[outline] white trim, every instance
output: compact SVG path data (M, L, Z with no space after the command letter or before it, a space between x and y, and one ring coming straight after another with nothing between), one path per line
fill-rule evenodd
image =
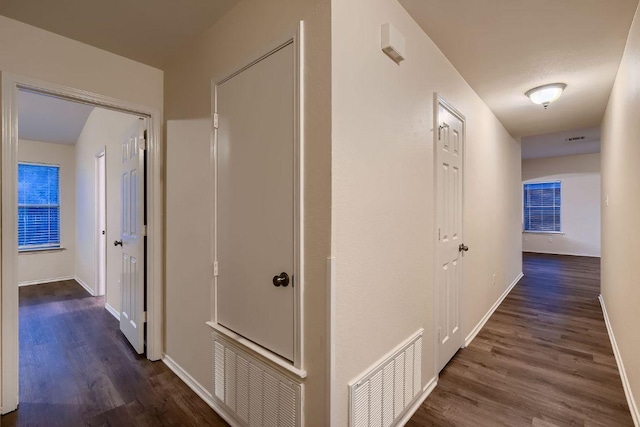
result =
M213 212L212 219L212 269L213 273L212 306L213 313L211 322L205 322L211 327L275 363L300 378L306 378L304 358L304 213L304 96L304 21L299 21L296 29L290 34L272 47L237 69L221 78L212 80L211 93L212 97L211 112L212 134L210 152L212 166L214 188L212 202ZM218 86L278 51L293 44L294 54L294 133L295 137L294 146L294 203L295 207L294 222L294 264L292 276L295 280L294 293L294 341L293 362L286 361L287 366L282 364L283 359L274 354L266 355L267 350L218 324L217 305L217 277L216 272L218 248L217 240L218 220L218 199L217 164L218 130L215 125L218 113L217 92Z
M103 251L105 263L101 263L100 250L100 237L103 230L106 233L106 182L107 181L106 146L102 146L94 157L94 226L95 234L94 245L95 267L94 271L96 287L96 295L101 296L106 294L106 271L102 271L103 281L100 275L100 266L106 270L106 256L107 252L106 241L106 236ZM98 210L100 203L101 191L99 171L99 165L102 158L104 167L102 171L103 175L105 193L104 194L104 210L105 230L99 229L100 218L102 213Z
M41 248L32 248L19 250L19 255L38 255L50 253L54 253L61 252L67 250L65 247L45 247Z
M256 353L274 364L299 378L303 379L307 377L307 371L294 367L289 361L262 347L217 323L209 321L205 323L212 328L218 333L245 349L249 351L249 354Z
M148 283L147 291L148 311L147 334L147 359L158 360L162 357L163 303L163 195L164 191L161 177L163 164L161 133L163 118L159 109L113 98L62 85L2 72L1 92L2 166L1 174L2 204L1 226L2 232L1 304L2 372L2 413L11 412L17 408L19 398L18 370L18 324L17 259L18 255L17 240L17 168L18 122L17 97L19 89L98 106L105 108L146 117L148 121L148 139L147 196L148 216L147 233L148 239L146 268Z
M94 289L93 289L81 279L77 276L74 276L73 279L79 284L92 296L96 296L95 291Z
M162 362L192 390L208 405L229 424L233 427L242 427L228 412L215 402L211 393L191 376L191 375L169 356L163 353Z
M534 250L536 251L528 250L524 250L523 248L523 253L534 253L553 255L571 256L586 257L597 258L601 258L601 255L586 254L572 253L564 253L556 251L554 252L548 251L544 251Z
M413 405L409 408L404 416L398 421L397 426L403 426L407 423L428 397L435 388L437 386L438 378L439 377L435 376L426 384L421 395L417 399Z
M76 276L70 275L72 276L66 276L54 278L44 279L40 279L36 280L19 282L18 285L20 287L45 284L59 282L69 280L74 280Z
M483 317L480 321L469 334L466 338L464 346L468 347L473 340L481 330L492 315L499 306L521 279L525 275L521 272L508 287L489 310Z
M623 363L622 356L619 349L607 311L603 296L600 294L598 298L600 302L605 322L615 358L623 386L624 391L634 424L636 427L640 426L640 412L634 398L630 383Z
M120 313L112 307L109 303L105 303L105 309L115 318L119 321L120 321Z
M1 272L2 284L0 300L2 304L0 311L2 318L0 322L2 329L2 354L0 358L2 365L2 391L0 395L2 399L2 414L10 412L17 408L19 397L18 371L19 367L18 358L19 339L18 330L18 306L19 294L17 285L18 256L17 227L17 166L18 162L17 153L17 102L13 102L17 97L17 87L5 72L1 72L1 97L2 121L0 127L2 134L2 166L1 170L2 200L2 211L0 225L2 232L2 247Z

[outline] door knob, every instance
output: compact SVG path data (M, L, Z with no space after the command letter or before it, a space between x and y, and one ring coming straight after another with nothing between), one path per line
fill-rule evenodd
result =
M114 246L119 246L117 245L121 246L123 245L123 241L121 240L118 241L117 239L115 242L114 240Z
M465 251L463 252L465 252L469 250L469 247L465 245L463 243L459 245L459 252Z
M274 286L278 287L282 286L285 287L289 285L289 277L287 273L283 272L279 275L274 276L272 281Z

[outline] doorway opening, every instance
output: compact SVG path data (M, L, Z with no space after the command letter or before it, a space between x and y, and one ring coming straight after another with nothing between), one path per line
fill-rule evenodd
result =
M3 158L2 179L2 376L2 414L17 410L21 394L19 390L20 366L24 366L20 355L22 335L18 319L23 320L18 285L23 271L41 273L41 277L31 280L30 294L38 294L36 284L51 282L55 301L56 288L65 295L97 296L95 301L116 317L125 318L128 325L134 324L135 337L121 328L137 354L146 353L147 360L161 359L161 291L162 287L161 256L162 252L160 167L159 132L159 111L67 87L2 73ZM75 130L77 137L73 144L57 144L31 137L32 141L23 141L29 121L29 100L69 106L71 110L85 110L86 115ZM26 192L31 184L44 189L41 181L26 182L18 175L19 165L30 150L47 147L72 161L62 165L46 159L33 162L43 166L55 166L59 174L58 193L48 206L18 204L18 196ZM53 123L53 113L33 120L33 131L56 135L68 130L68 123ZM52 254L62 254L71 260L65 273L56 275L42 270L49 264L36 260ZM44 231L49 232L49 241L24 240L25 231L37 237ZM113 237L114 245L106 244ZM68 111L61 107L56 113ZM120 316L126 307L126 316ZM45 215L48 223L43 225Z

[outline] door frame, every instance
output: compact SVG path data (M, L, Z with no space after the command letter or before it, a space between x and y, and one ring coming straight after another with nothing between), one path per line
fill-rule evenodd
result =
M0 89L2 134L1 187L2 191L0 223L2 229L0 258L1 272L0 279L2 348L1 352L2 408L0 412L7 413L17 409L19 398L19 379L18 292L17 280L18 258L17 227L17 161L18 139L18 113L17 96L20 89L144 117L148 119L148 166L146 178L148 187L147 200L148 216L147 233L148 239L146 268L148 280L147 293L147 359L156 361L162 358L163 300L163 225L164 217L163 206L164 188L162 180L163 155L161 135L162 114L159 109L101 95L83 90L9 73L2 72Z
M433 340L434 344L434 371L438 378L440 374L439 359L439 354L440 348L438 335L439 319L441 312L441 308L438 303L440 296L438 282L438 273L439 269L438 262L438 216L437 212L438 200L438 132L440 120L439 107L441 106L461 121L463 133L461 140L463 153L462 160L463 175L462 184L462 218L461 233L464 241L464 221L466 166L466 117L442 96L438 92L433 92L433 174L434 183L433 204L436 208L434 215L433 240L434 250L433 273L433 299L434 305L433 314L434 336ZM459 300L458 300L462 340L460 349L465 347L463 327L465 315L464 306L464 280L465 276L464 261L464 254L461 257L461 270L459 288Z
M96 267L95 272L96 296L106 295L106 282L107 278L106 271L106 250L107 252L106 237L104 243L103 254L104 256L102 261L100 254L100 231L99 226L100 220L100 216L104 214L104 228L106 232L106 147L102 147L94 157L95 175L95 225L96 229L95 252L95 257ZM103 195L101 194L99 170L98 166L102 158L104 162L103 177L102 176L105 193L103 199L104 211L99 213L100 199ZM104 279L100 287L100 274L97 267L104 260L103 271L103 277Z
M223 334L227 337L301 378L305 378L303 345L304 339L304 312L302 303L304 292L304 201L303 197L304 181L304 123L302 111L304 104L304 24L301 20L294 32L272 44L260 53L251 57L242 65L212 81L211 95L212 131L210 150L210 161L212 166L214 191L212 202L213 211L211 228L212 256L211 263L213 267L212 290L212 304L213 318L208 324L217 332ZM217 238L218 215L217 166L218 133L216 123L217 107L217 90L218 86L251 67L281 49L293 43L294 57L294 224L294 268L293 275L295 279L294 296L294 359L293 363L239 335L219 324L217 317L217 273L215 265L218 251Z

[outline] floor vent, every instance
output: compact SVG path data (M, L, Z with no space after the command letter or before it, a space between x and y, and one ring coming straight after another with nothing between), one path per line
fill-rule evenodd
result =
M213 333L213 371L214 397L234 414L238 422L247 427L259 426L272 427L300 427L301 399L301 385L291 381L273 369L260 362L228 341Z
M393 425L397 422L420 393L421 389L422 342L422 329L402 346L368 372L350 385L350 427L385 427Z

